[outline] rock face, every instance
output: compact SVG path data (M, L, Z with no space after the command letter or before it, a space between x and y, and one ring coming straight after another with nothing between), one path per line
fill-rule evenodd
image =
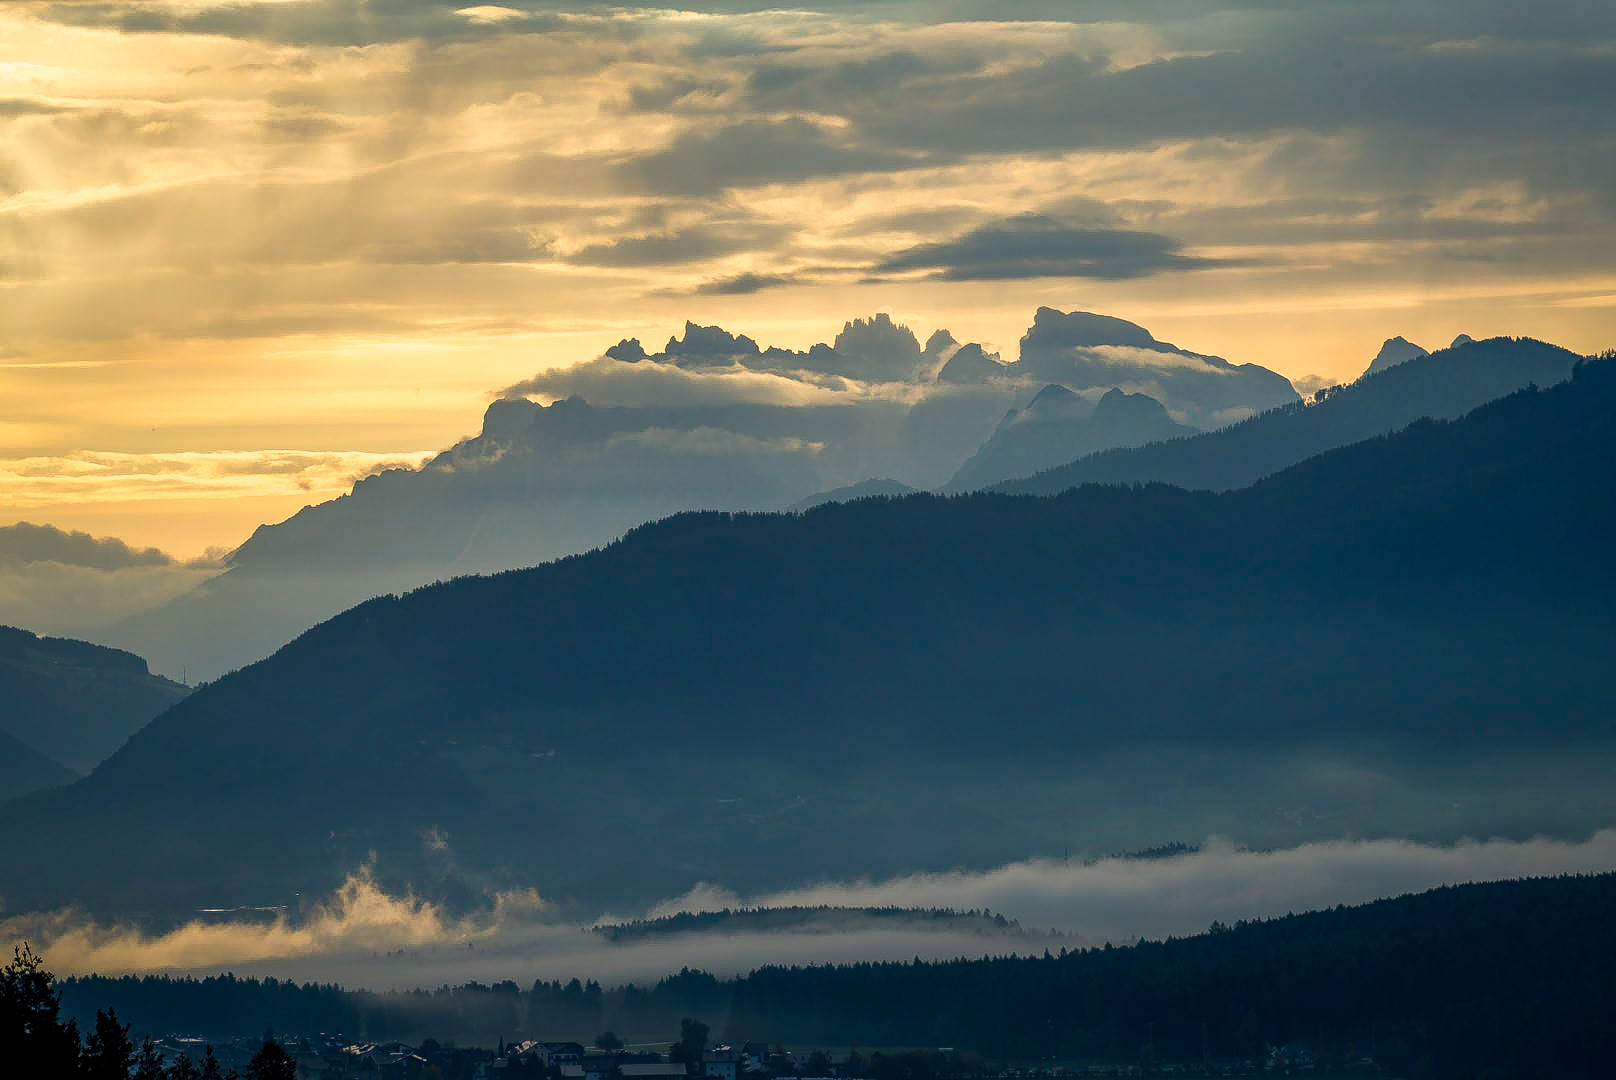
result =
M838 356L845 359L845 369L838 373L875 381L905 381L919 376L923 355L919 342L908 327L895 324L889 315L881 313L870 319L856 319L849 321L838 335L832 347Z
M1042 471L1105 449L1134 446L1196 434L1196 430L1173 420L1159 402L1145 394L1131 394L1115 388L1106 392L1094 403L1056 383L1041 390L1026 408L1009 413L994 434L943 489L950 492L972 490Z
M1459 333L1454 339L1448 348L1457 348L1464 345L1473 343L1476 339L1465 333Z
M1420 357L1428 355L1427 350L1399 336L1386 340L1365 372L1366 376Z
M1286 378L1256 364L1235 365L1219 357L1190 352L1160 341L1141 326L1121 319L1082 311L1064 312L1043 306L1021 341L1019 361L1007 367L1010 374L1079 390L1116 388L1150 395L1186 424L1208 431L1273 407L1297 401L1297 393Z

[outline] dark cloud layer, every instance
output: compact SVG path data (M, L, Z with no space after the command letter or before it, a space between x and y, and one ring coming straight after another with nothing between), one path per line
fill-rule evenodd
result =
M710 280L698 286L694 291L699 295L725 296L738 295L749 295L771 288L793 284L797 279L790 275L747 272L729 277Z
M131 567L172 565L175 560L157 548L136 549L116 537L97 538L80 531L65 531L53 526L21 522L7 526L0 526L0 561L31 563L49 562L103 570L114 570Z
M912 167L923 164L921 157L854 144L801 117L778 120L750 120L711 131L698 129L682 136L664 150L632 158L619 167L618 175L628 186L663 194L696 196L714 194L722 189Z
M1029 214L978 227L950 240L915 246L883 260L876 269L888 273L924 270L941 279L954 281L1007 280L1047 277L1075 277L1117 280L1143 277L1162 272L1192 270L1222 265L1221 261L1179 254L1178 243L1168 236L1148 232L1074 224L1038 214Z
M626 238L609 243L587 247L565 257L572 264L611 268L674 266L761 248L767 249L781 242L790 230L779 226L709 224L656 235Z

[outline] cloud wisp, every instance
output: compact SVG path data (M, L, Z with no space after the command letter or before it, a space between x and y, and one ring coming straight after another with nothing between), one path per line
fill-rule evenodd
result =
M329 498L345 492L357 479L391 467L415 467L436 452L381 453L356 451L265 450L261 451L201 451L166 453L134 453L110 451L85 451L63 456L0 459L0 504L21 508L46 507L61 501L103 501L212 498L305 492L312 498Z
M498 894L483 911L463 916L413 894L389 895L363 870L350 878L334 897L304 913L275 912L251 918L209 915L162 934L100 924L71 912L18 916L0 924L0 941L27 938L39 944L57 972L218 972L326 979L376 990L469 980L590 977L611 983L649 980L687 966L729 975L760 966L1005 953L1048 945L917 926L852 923L840 932L691 933L614 943L582 926L557 922L539 893L530 890ZM989 908L1034 928L1055 928L1081 946L1196 933L1210 925L1374 900L1449 884L1532 876L1601 872L1616 868L1616 828L1581 840L1493 840L1434 845L1392 839L1311 843L1280 850L1252 852L1214 839L1193 853L1164 858L1110 858L1080 865L1040 859L984 872L951 871L875 881L829 882L745 898L708 884L654 906L648 916L743 907L811 906Z

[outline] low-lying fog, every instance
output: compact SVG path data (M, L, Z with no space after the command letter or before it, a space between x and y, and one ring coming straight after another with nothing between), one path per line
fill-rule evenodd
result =
M459 918L413 895L387 895L365 871L356 872L339 892L301 915L204 917L161 935L90 921L70 912L16 916L0 924L0 940L27 939L43 949L50 967L60 974L150 972L271 976L381 990L507 979L593 978L607 984L650 980L689 965L723 975L771 964L978 956L1197 933L1215 920L1227 922L1365 901L1453 883L1616 869L1616 829L1606 829L1581 842L1493 840L1442 846L1395 840L1336 841L1258 853L1213 838L1198 851L1166 858L1111 858L1082 865L1043 860L1015 863L985 873L943 872L872 881L826 882L766 895L740 896L707 884L644 912L603 914L601 922L725 908L786 906L987 908L1017 920L1028 930L1056 930L1066 938L927 928L925 923L853 917L804 928L769 932L683 932L612 943L586 926L556 922L539 891L499 894L483 912Z

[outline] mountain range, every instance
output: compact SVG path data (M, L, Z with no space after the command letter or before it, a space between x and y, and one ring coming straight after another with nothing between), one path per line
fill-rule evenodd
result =
M1138 447L1105 450L996 487L1008 493L1051 494L1079 484L1164 482L1193 489L1224 490L1245 486L1315 454L1395 430L1422 417L1453 418L1493 399L1527 386L1550 386L1567 378L1580 358L1568 350L1531 339L1495 338L1477 342L1465 342L1435 353L1412 355L1395 364L1371 369L1350 385L1324 389L1304 400L1269 411L1215 431Z
M350 494L260 528L229 557L229 571L155 611L137 614L107 637L152 659L159 669L212 676L263 656L306 627L368 597L458 575L531 565L605 544L637 525L683 510L775 510L828 490L881 477L921 489L1002 480L1109 446L1134 445L1243 417L1298 399L1289 382L1272 371L1179 349L1125 319L1040 308L1012 363L939 330L922 346L914 333L885 315L849 321L834 341L801 351L761 347L747 336L691 322L654 355L629 338L592 361L546 372L511 387L485 411L481 431L413 470L392 469L357 482Z
M705 879L749 891L815 878L995 864L1040 853L1135 848L1169 835L1223 833L1256 845L1340 835L1565 835L1609 823L1616 803L1607 781L1616 690L1607 543L1615 510L1616 360L1585 360L1560 384L1517 391L1452 421L1429 420L1315 456L1247 487L1220 493L1154 485L1080 487L1046 499L984 494L867 500L790 514L688 513L632 530L618 543L544 565L370 600L310 630L264 661L203 687L151 723L83 781L0 806L0 854L8 903L154 913L275 902L328 889L370 857L383 879L462 901L497 883L529 885L581 911L668 895ZM1365 380L1418 379L1417 359ZM1479 358L1522 343L1476 343Z

